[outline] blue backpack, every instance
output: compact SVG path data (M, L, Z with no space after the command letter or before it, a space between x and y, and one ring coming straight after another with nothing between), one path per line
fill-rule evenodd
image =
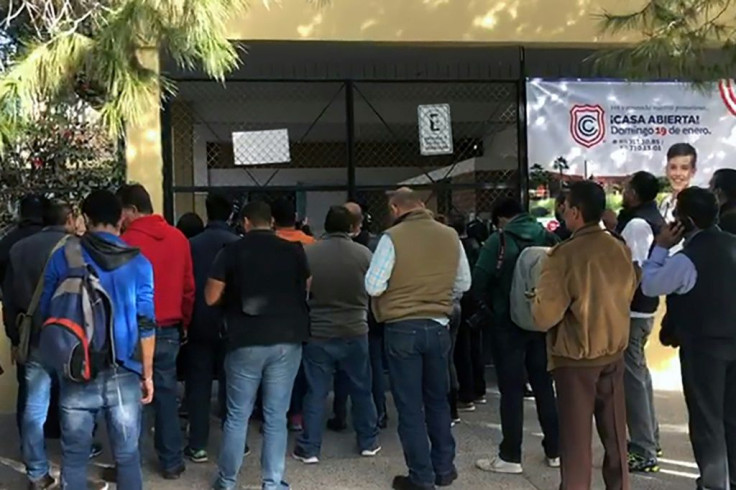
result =
M80 239L76 237L68 238L63 250L68 266L68 270L57 286L50 303L48 316L41 329L39 341L39 353L45 365L54 370L64 378L76 382L83 383L94 379L98 373L113 364L114 354L114 345L112 333L113 305L109 296L102 286L94 268L85 262Z

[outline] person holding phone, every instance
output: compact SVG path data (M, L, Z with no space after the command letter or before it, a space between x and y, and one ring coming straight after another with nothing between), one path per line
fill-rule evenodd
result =
M679 194L675 211L676 221L660 231L649 259L643 264L642 292L651 298L667 294L667 315L663 321L660 339L665 346L680 347L683 387L689 414L691 444L701 475L697 483L698 488L728 488L731 484L729 475L736 475L736 449L732 443L736 438L736 303L731 299L736 286L736 236L721 230L717 225L719 208L715 195L706 189L693 187L684 190ZM684 246L679 253L670 256L670 249L683 240Z

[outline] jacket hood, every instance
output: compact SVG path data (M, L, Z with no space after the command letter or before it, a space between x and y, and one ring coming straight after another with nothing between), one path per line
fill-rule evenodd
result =
M117 240L114 235L90 233L86 233L81 240L82 245L97 265L105 271L109 271L117 269L128 263L140 254L140 250L126 245Z
M525 241L532 242L544 242L547 233L545 229L534 217L527 213L523 213L510 220L503 229L503 233L508 233Z
M151 215L149 216L145 216L137 219L130 224L126 232L135 232L145 234L158 241L164 240L169 232L170 226L161 215Z

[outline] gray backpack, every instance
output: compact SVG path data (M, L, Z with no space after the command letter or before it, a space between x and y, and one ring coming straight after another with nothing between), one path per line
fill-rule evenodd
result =
M530 331L539 331L534 323L531 310L536 288L544 262L548 256L550 247L536 246L530 246L522 249L514 267L510 296L510 315L513 322L522 329Z

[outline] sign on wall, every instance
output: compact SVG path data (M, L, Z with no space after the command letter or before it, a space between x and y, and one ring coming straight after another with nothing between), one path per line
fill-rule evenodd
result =
M618 81L566 81L528 80L527 85L527 126L529 163L553 172L562 170L554 162L562 156L568 167L563 169L565 174L586 177L624 176L644 169L659 176L664 175L667 149L674 144L683 142L692 144L698 152L698 167L693 184L706 185L714 169L725 167L736 168L736 86L733 81L723 81L710 88L696 90L691 84L671 82L633 83Z
M290 162L290 152L288 130L285 129L273 130L232 132L234 164L246 166L286 163Z
M418 120L420 147L420 154L426 156L452 154L454 150L453 146L450 104L436 104L434 105L422 105L418 106Z

